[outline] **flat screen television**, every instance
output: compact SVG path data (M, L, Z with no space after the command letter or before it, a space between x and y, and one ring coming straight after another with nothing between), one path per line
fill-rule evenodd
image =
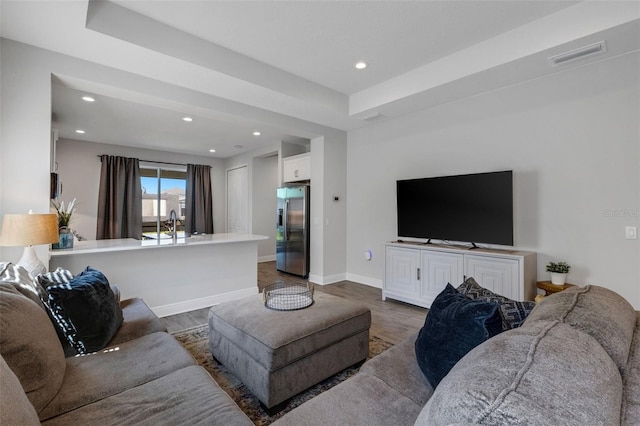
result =
M513 246L513 171L494 172L404 180L397 180L397 217L398 237L405 237L451 241L505 245Z

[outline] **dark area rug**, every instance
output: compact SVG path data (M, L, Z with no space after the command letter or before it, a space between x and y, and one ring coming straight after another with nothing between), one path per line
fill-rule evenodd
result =
M345 380L357 373L359 366L352 366L301 393L284 403L284 408L276 414L270 416L261 406L258 399L244 386L242 382L212 356L208 348L208 325L203 325L173 333L174 337L192 354L199 364L207 370L222 389L226 391L246 415L257 425L268 425L296 407ZM394 345L374 336L370 336L369 359L381 353Z

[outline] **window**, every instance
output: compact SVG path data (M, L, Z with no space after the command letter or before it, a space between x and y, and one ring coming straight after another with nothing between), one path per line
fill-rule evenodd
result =
M142 207L143 239L152 239L171 238L173 230L171 229L170 214L173 209L177 215L177 237L184 237L185 204L186 192L186 167L167 168L163 167L152 167L141 164L140 171L142 190Z

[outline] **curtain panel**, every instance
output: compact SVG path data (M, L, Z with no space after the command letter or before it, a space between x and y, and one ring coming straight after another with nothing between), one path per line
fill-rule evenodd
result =
M100 159L102 163L101 169L99 199L98 197L97 239L142 238L142 195L139 164L139 160L135 158L128 158L116 156L101 155Z
M213 225L213 215L211 177L211 167L206 165L199 165L187 164L186 183L185 230L186 234L202 233L211 234L214 232Z

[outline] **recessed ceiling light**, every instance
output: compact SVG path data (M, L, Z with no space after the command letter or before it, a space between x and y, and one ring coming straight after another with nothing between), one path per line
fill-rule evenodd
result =
M87 102L95 102L95 99L93 97L89 96L83 96L82 99L83 100Z
M84 130L78 129L74 131L77 133L80 134L85 134L86 132Z
M259 136L262 134L258 131L254 131L253 134L255 136Z
M214 153L217 151L214 149L210 149L209 151L210 153Z
M184 116L186 117L182 117L182 120L186 122L192 122L193 120L193 118L188 116Z
M355 68L361 70L366 68L367 67L367 63L363 61L360 61L355 64Z

